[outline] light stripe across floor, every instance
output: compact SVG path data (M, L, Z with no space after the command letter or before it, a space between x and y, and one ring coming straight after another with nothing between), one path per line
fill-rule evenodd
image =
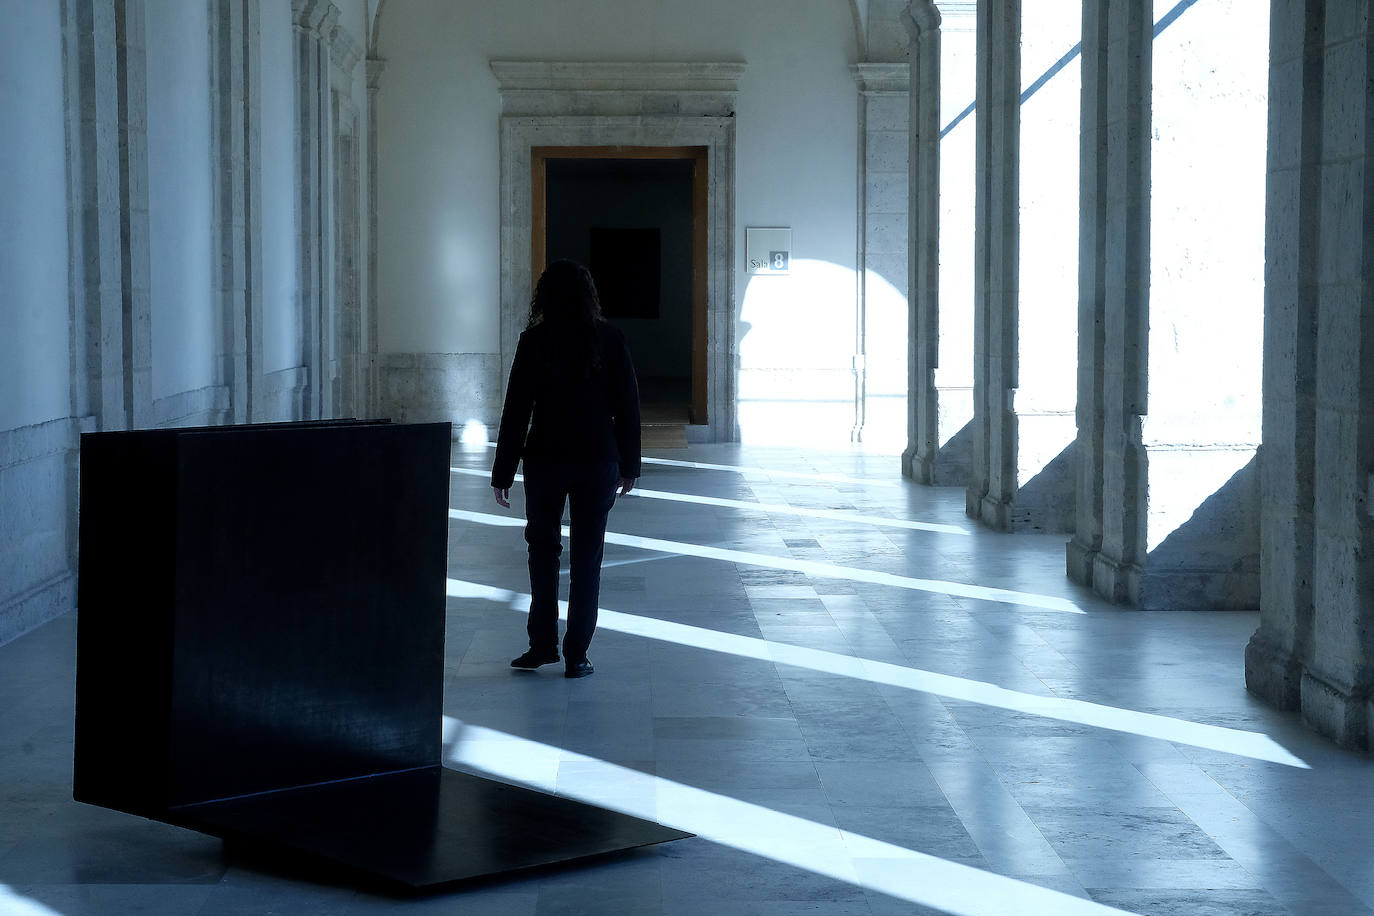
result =
M764 503L649 489L638 487L631 491L630 496L753 511L760 511L868 525L964 536L970 536L969 530L953 525L932 523L867 515L841 510L793 506L782 504ZM450 467L452 473L485 478L491 477L489 472L478 469ZM516 475L515 481L523 481L523 475Z
M847 580L988 601L993 601L1063 613L1082 614L1083 610L1069 600L1057 597L945 580L910 577L877 571L806 560L607 531L605 537L607 543L670 554L678 554L747 565L800 572L815 578ZM450 508L449 518L499 527L524 527L524 520L516 517ZM568 534L568 528L563 526L563 533Z
M598 608L597 628L741 657L767 661L943 697L1106 730L1152 738L1308 770L1310 766L1267 735L1070 698L1032 694L981 681L820 649L810 648L607 609ZM449 577L445 586L449 597L474 598L495 602L528 613L530 595ZM567 604L562 600L559 614L566 620Z

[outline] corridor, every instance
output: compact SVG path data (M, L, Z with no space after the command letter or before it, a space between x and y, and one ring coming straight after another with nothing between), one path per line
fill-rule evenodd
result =
M566 681L557 665L526 675L507 667L523 647L526 580L518 483L511 512L496 508L487 485L490 452L454 447L451 496L445 747L448 765L594 802L695 832L698 837L587 864L408 902L379 897L325 877L264 868L197 834L69 801L75 621L70 614L0 648L0 913L356 913L875 914L1341 914L1374 914L1374 760L1340 750L1244 691L1243 654L1258 614L1142 612L1112 607L1063 577L1064 536L993 534L963 517L963 490L920 487L891 474L892 457L711 445L661 452L611 515L592 678Z

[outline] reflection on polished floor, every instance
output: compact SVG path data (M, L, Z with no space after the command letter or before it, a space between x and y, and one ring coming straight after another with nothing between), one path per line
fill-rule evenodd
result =
M590 864L410 901L387 899L324 876L268 867L225 852L213 838L70 802L75 620L67 616L0 648L0 913L349 913L882 914L1374 914L1374 759L1340 751L1244 692L1241 653L1258 620L1253 613L1128 612L1103 603L1064 578L1062 536L994 535L963 519L963 491L922 488L899 480L893 456L694 446L646 464L641 486L654 494L624 499L612 513L592 678L564 680L559 665L520 675L506 665L523 648L527 582L519 511L496 508L483 475L490 452L454 450L444 737L448 764L650 817L699 836Z

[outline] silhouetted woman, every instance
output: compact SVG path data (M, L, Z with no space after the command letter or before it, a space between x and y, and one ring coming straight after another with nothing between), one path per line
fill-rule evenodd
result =
M512 668L531 669L558 661L558 581L562 517L565 501L570 505L570 578L567 626L562 648L566 677L583 677L594 672L586 654L597 620L600 572L608 514L617 495L627 495L640 473L640 414L637 382L624 334L602 319L594 281L586 267L568 259L551 263L540 278L532 299L528 323L518 342L507 387L491 481L497 503L506 508L518 461L523 458L527 524L525 529L532 597L528 620L529 650L511 662Z

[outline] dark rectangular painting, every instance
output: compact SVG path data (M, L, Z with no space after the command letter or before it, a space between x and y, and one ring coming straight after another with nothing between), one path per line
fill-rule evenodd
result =
M659 315L661 238L659 228L624 228L590 227L590 269L596 282L604 318L658 319Z

